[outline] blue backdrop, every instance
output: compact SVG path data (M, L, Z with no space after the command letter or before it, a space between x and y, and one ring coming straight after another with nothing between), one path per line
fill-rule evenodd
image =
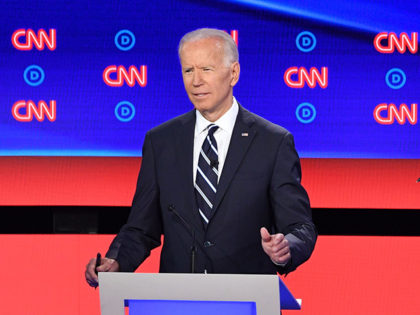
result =
M373 40L379 32L411 33L420 31L420 5L418 1L404 1L404 7L393 1L214 1L172 0L164 1L2 1L0 5L0 70L0 155L87 156L140 156L143 139L147 130L192 108L183 87L177 52L178 41L184 33L200 27L215 27L229 31L237 29L241 68L241 77L234 91L237 100L246 108L290 130L294 135L297 148L301 157L380 158L420 158L419 127L417 123L381 125L373 117L374 108L381 103L407 104L418 103L420 94L418 86L420 72L418 52L383 54L374 49ZM136 66L147 65L147 83L145 87L135 86L112 87L105 84L101 74L108 65ZM15 48L12 42L12 34L19 29L45 30L56 29L56 49L33 50L23 51ZM328 84L327 88L315 87L291 88L283 81L284 72L291 67L320 68L328 66ZM12 114L13 105L19 100L45 101L56 100L56 121L34 119L29 122L17 121ZM391 88L385 78L388 71L394 68L400 68L406 76L406 83L400 89ZM43 70L45 77L41 84L34 87L25 81L36 79L36 75L24 78L25 68L35 64ZM115 44L130 46L134 37L115 37L122 30L129 30L136 39L132 49L122 50ZM311 103L311 107L302 112L296 110L301 103ZM122 101L132 103L132 107L115 108ZM311 32L312 37L296 39L303 32ZM314 48L305 53L305 47Z

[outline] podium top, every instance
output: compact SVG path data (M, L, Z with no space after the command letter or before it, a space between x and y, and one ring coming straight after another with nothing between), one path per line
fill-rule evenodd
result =
M124 300L179 300L202 301L254 301L256 305L258 315L280 315L280 300L283 298L282 309L300 309L299 305L282 281L277 275L250 275L228 274L148 274L119 272L113 273L99 273L99 284L102 315L124 315Z

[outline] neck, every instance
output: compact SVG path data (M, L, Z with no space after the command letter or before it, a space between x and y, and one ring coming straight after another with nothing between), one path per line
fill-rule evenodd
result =
M223 107L218 111L211 112L207 111L200 111L201 115L207 120L211 122L215 122L216 121L221 117L232 107L233 103L233 96L230 101L229 105Z

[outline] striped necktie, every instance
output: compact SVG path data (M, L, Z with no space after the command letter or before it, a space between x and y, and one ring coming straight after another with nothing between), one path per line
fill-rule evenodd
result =
M218 175L218 150L216 141L214 137L214 133L219 127L211 123L208 127L208 134L204 141L200 152L197 170L195 186L195 192L199 213L206 227L211 218L213 205L217 189Z

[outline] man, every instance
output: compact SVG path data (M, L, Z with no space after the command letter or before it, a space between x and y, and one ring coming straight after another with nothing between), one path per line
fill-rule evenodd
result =
M300 182L300 162L294 147L292 135L286 130L265 120L241 107L233 96L233 88L239 80L240 68L237 48L231 37L223 31L212 29L200 29L187 34L181 39L178 51L182 69L183 82L190 101L194 104L195 109L150 130L145 137L142 164L131 212L127 223L116 237L97 271L133 271L146 259L153 248L159 246L162 233L164 237L160 263L160 272L264 273L269 274L290 272L309 258L313 250L317 235L316 230L312 222L308 197ZM86 269L86 281L96 287L95 259L91 259Z

